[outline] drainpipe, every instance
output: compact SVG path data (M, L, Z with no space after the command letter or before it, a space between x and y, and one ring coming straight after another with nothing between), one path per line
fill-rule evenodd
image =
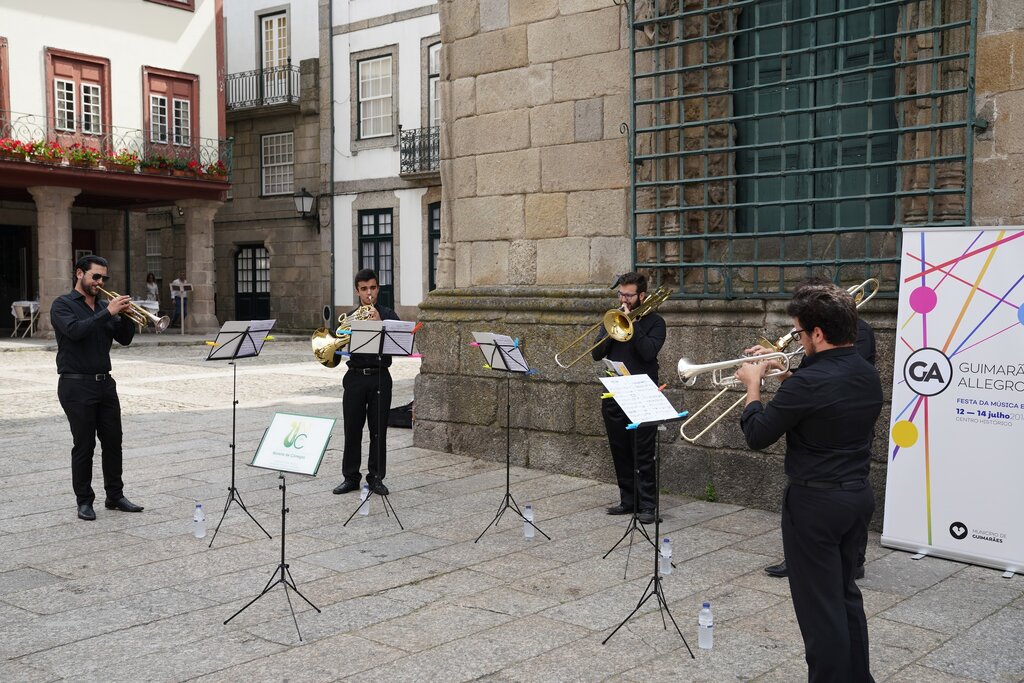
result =
M123 229L125 260L125 268L124 293L131 295L131 284L132 280L131 271L131 252L130 229L130 213L127 209L123 211Z
M330 122L330 175L329 179L330 215L329 221L330 231L330 284L331 320L334 316L335 306L336 256L335 252L336 234L334 207L335 202L333 188L335 172L335 127L334 123L335 111L335 65L333 41L333 16L334 0L328 0L328 48L330 91L330 105L329 110ZM327 328L331 327L329 319ZM317 216L318 222L321 217Z

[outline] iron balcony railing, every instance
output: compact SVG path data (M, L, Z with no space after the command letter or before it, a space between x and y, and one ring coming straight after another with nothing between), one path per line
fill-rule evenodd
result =
M209 179L226 180L230 178L233 156L233 139L200 138L165 127L157 127L144 130L103 125L95 120L56 120L45 116L0 110L0 159L7 161L21 161L134 173L141 172L190 175Z
M439 157L440 127L428 127L400 131L400 152L401 158L400 175L436 173L439 171Z
M260 69L230 74L225 78L226 104L228 110L240 110L280 104L298 104L300 95L300 68L291 64L290 59L287 65Z

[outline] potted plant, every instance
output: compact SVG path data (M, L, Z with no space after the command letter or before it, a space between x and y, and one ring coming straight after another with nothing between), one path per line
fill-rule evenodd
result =
M205 167L205 173L208 177L219 180L224 179L227 175L227 168L223 161L217 160L216 162L210 164Z
M140 160L140 168L144 173L157 174L168 174L170 166L169 160L161 155L154 155Z
M65 155L68 161L69 165L81 168L90 168L97 165L101 156L101 152L97 149L85 146L78 143L74 143L65 150Z
M189 172L193 175L201 178L204 174L204 169L202 165L199 161L193 159L188 161L187 167Z
M175 158L170 160L169 159L169 164L171 175L175 177L194 177L194 173L190 169L189 164L189 160L182 158Z
M27 151L24 143L16 139L5 137L0 137L0 158L12 160L24 160L26 156Z
M104 165L109 170L133 173L140 162L138 155L134 152L127 150L123 150L115 154L108 154L104 159Z
M64 149L57 142L48 142L44 140L37 140L27 144L29 156L31 160L42 163L61 163L65 155Z

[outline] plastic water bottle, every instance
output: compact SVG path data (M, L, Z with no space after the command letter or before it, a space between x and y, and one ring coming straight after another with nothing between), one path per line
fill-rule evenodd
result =
M535 529L533 525L534 517L532 506L531 504L525 504L523 511L523 515L525 520L523 528L524 538L530 540L534 538L535 533Z
M698 645L700 649L712 649L713 645L713 616L709 602L704 602L698 617Z
M672 550L670 538L666 537L662 540L662 542L660 553L661 557L659 562L660 572L662 576L666 576L672 574Z
M202 505L203 504L197 502L195 505L193 520L193 534L195 538L201 539L206 536L206 520Z
M368 484L364 482L362 485L360 495L360 501L359 514L365 516L369 514L369 504L368 500L369 492Z

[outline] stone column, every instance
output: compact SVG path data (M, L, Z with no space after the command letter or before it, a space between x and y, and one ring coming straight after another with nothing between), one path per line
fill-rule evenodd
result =
M212 332L219 329L219 323L214 313L214 288L216 279L214 253L213 219L222 202L205 200L181 200L176 205L184 210L186 231L186 277L193 287L188 303L188 316L186 320L186 330L191 333Z
M50 320L50 310L53 300L58 296L68 292L72 288L73 268L71 215L70 210L75 198L81 192L80 188L37 186L28 188L34 199L37 211L39 292L40 308L39 329L51 337L53 330Z

